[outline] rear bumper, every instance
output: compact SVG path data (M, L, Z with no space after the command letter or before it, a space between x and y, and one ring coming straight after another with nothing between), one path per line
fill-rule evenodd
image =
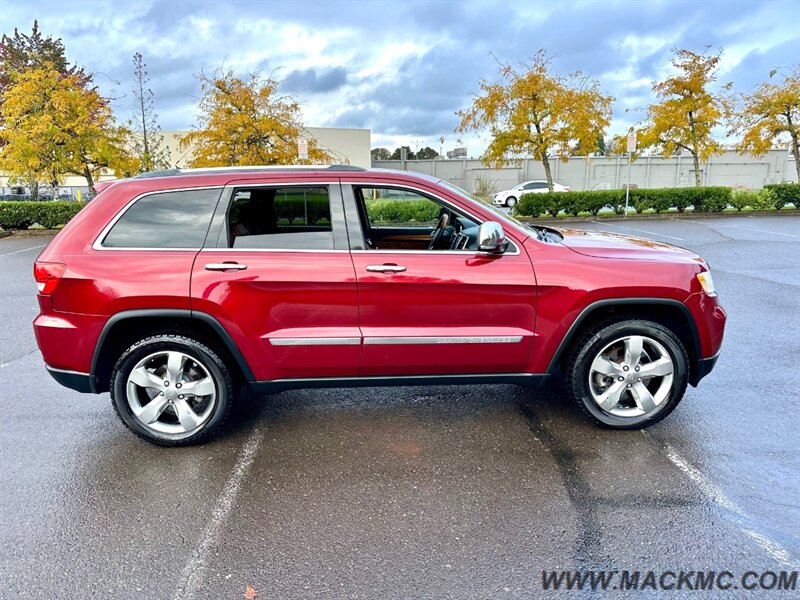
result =
M82 393L94 393L91 383L91 376L87 373L58 369L48 366L46 366L48 372L57 382L63 386Z

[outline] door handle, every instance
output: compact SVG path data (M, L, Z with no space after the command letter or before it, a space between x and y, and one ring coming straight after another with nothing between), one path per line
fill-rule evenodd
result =
M209 263L204 266L205 270L212 271L218 271L241 270L247 270L247 265L230 262L231 263Z
M366 271L370 272L391 273L397 273L406 271L407 269L405 266L393 265L384 264L386 265L370 265L366 266Z

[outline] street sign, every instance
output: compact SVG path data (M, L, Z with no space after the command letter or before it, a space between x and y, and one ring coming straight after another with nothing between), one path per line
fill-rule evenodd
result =
M298 155L299 159L303 160L308 159L308 140L301 138L297 140L298 150Z
M627 137L627 152L632 153L636 151L637 145L637 135L635 131L631 131Z

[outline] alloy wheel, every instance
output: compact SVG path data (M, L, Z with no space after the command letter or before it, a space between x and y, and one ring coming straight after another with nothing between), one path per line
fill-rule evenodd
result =
M604 347L593 359L589 371L589 389L593 400L605 413L620 417L637 417L654 413L668 398L673 385L675 367L672 358L664 345L652 338L640 335L632 335L617 339Z
M198 358L179 351L169 350L150 354L136 364L128 376L126 388L127 401L134 417L145 427L161 434L188 435L203 427L212 415L217 399L217 387L209 371Z

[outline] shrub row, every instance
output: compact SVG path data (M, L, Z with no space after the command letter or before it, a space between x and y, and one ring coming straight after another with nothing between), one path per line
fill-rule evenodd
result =
M46 228L53 228L65 224L80 211L85 204L73 201L32 202L28 201L1 201L0 206L0 227L7 229L26 229L36 222Z
M778 209L790 203L794 204L795 208L800 208L800 183L785 183L781 184L771 184L767 185L763 188L775 194L774 206Z
M370 221L380 223L399 223L422 222L429 222L438 220L439 210L437 205L427 200L365 200L366 208Z
M800 184L778 184L765 186L764 190L732 190L727 187L698 187L647 189L634 189L630 191L629 205L639 213L651 210L659 213L674 209L682 213L689 207L693 207L694 211L708 213L719 212L731 205L740 210L746 206L759 210L774 208L779 209L791 202L797 207L800 202ZM562 212L576 217L580 212L596 215L603 209L610 209L621 215L624 211L626 190L614 190L582 191L523 194L516 208L516 215L535 217L547 214L555 217Z

